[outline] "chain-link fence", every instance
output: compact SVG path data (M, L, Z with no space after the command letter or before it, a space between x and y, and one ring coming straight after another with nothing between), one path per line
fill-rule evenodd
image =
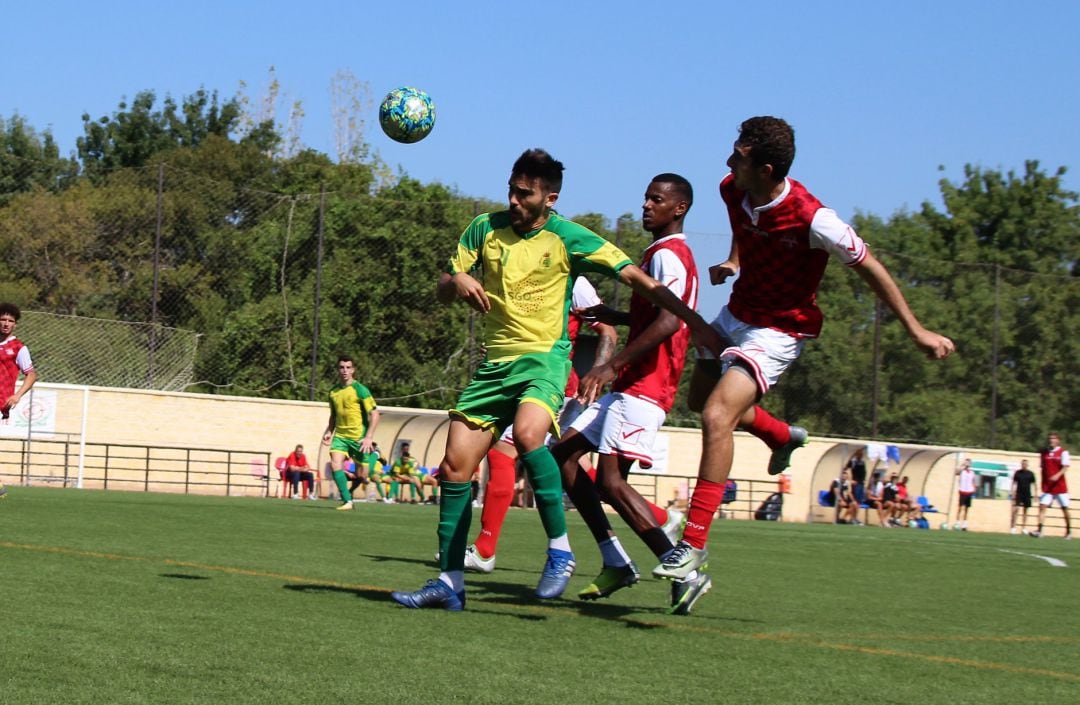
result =
M0 243L0 297L41 313L25 318L19 333L30 342L43 380L320 400L333 382L333 365L339 352L356 357L360 377L382 403L434 408L451 405L481 355L483 319L464 306L437 306L433 285L463 227L477 214L502 206L465 197L444 186L381 176L362 166L331 165L313 159L304 184L323 183L320 189L261 188L259 178L245 179L246 164L226 160L194 166L178 162L77 177L40 178L29 161L22 181L0 180ZM927 363L860 278L841 267L830 266L819 298L826 317L825 330L765 401L767 407L818 434L1028 448L1052 422L1064 433L1079 431L1070 413L1078 400L1077 342L1066 332L1075 327L1080 295L1075 278L1043 276L999 267L913 258L875 250L893 273L922 323L957 340L958 354L945 363ZM647 239L636 224L620 219L613 227L594 217L586 223L636 256ZM680 399L668 422L696 426L697 421Z

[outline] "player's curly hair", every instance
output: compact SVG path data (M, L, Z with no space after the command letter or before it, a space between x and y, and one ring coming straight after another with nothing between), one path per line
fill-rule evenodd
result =
M523 176L530 179L538 178L545 191L549 193L557 193L561 192L564 167L562 163L554 158L545 150L538 148L533 148L522 153L514 163L511 174L511 179Z
M787 176L795 156L795 147L794 132L791 126L783 119L770 116L757 116L745 120L740 126L737 144L750 148L750 156L753 164L759 167L768 164L773 167L772 176L778 180Z
M13 303L7 302L0 302L0 315L9 315L13 317L16 322L21 318L21 312L19 307Z
M671 184L673 188L687 203L687 213L693 203L693 190L692 186L688 180L680 175L673 173L662 173L653 177L652 182L659 183L666 183Z

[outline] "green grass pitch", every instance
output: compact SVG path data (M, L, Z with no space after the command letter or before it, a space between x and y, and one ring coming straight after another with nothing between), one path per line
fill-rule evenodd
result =
M644 574L639 584L600 602L584 603L574 597L599 570L599 555L576 513L568 517L579 568L564 599L542 604L532 596L546 546L536 513L511 509L492 575L467 574L468 606L464 613L403 609L388 599L391 589L415 589L434 574L436 507L365 504L346 514L329 503L13 487L0 509L0 702L11 705L46 703L498 703L604 704L639 703L1080 703L1080 541L903 529L716 521L710 545L713 589L687 618L666 615L669 585L648 576L656 560L616 518L613 523Z

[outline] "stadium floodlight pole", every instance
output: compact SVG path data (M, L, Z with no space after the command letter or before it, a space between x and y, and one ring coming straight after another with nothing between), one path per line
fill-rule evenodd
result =
M317 255L315 289L314 297L312 347L311 364L309 388L309 401L314 401L317 370L319 339L319 328L321 297L321 282L324 242L325 189L325 183L320 183L320 193L317 238Z
M879 407L879 378L881 347L881 332L882 304L880 298L875 298L873 346L872 350L871 401L871 438L877 439L878 435Z
M154 351L156 347L156 339L158 319L159 277L159 266L162 230L163 208L164 162L159 163L156 211L156 220L155 243L153 259L153 277L151 311L151 325L149 333L147 378L147 388L153 389L154 369Z
M992 333L991 371L991 390L988 447L994 448L996 443L996 421L998 402L998 371L1000 343L1001 295L1001 265L995 265L994 300L994 315Z

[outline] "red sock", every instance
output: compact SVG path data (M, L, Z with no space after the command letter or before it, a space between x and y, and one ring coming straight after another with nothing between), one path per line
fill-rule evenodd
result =
M668 513L667 509L658 506L646 500L654 516L657 525L661 527L668 521Z
M699 549L705 548L709 531L714 515L722 500L725 484L699 479L692 494L685 528L683 534L683 539L693 547Z
M753 422L743 429L765 442L770 449L774 450L782 446L790 441L790 432L788 423L774 417L765 410L759 406L754 406L755 413Z
M513 497L515 477L515 460L504 453L493 448L488 452L489 474L481 517L481 530L474 544L481 557L489 558L495 555L497 544L503 523Z

